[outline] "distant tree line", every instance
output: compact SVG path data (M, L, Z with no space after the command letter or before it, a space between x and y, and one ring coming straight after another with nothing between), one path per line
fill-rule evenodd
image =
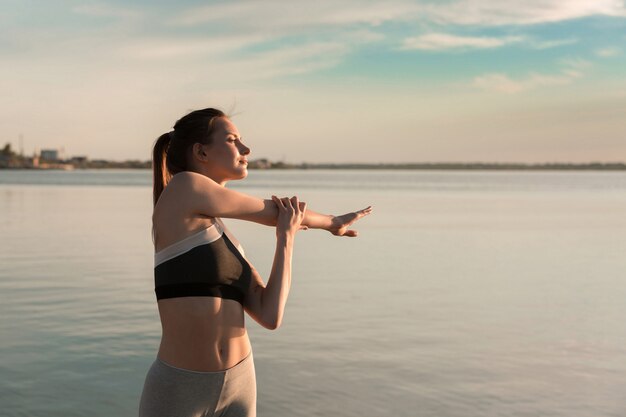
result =
M1 152L2 155L6 157L11 157L16 156L16 154L12 149L11 143L6 143Z

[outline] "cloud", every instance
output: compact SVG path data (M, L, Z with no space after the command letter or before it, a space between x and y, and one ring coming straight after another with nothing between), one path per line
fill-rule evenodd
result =
M570 38L566 39L546 40L533 40L529 42L530 46L534 49L548 49L568 45L575 44L579 42L579 40L575 38Z
M586 60L579 58L568 58L562 59L559 63L563 66L571 70L581 71L588 68L592 66L592 63Z
M489 73L473 78L472 86L489 91L508 94L513 94L534 89L538 87L570 84L570 83L584 75L581 69L592 65L585 60L571 60L562 62L565 66L559 73L550 75L549 74L531 73L526 77L521 79L513 79L506 74L498 73Z
M602 48L595 51L595 53L597 56L605 58L612 57L619 55L622 53L621 49L620 49L616 47L605 47L607 48Z
M398 49L407 50L419 49L424 50L436 50L466 48L477 48L481 49L488 48L495 48L503 46L507 44L521 42L524 37L505 37L501 38L487 37L475 37L459 36L442 33L430 33L416 37L408 38L404 40L402 46Z
M456 0L444 2L397 0L380 1L346 0L336 3L323 2L266 0L262 2L254 1L236 1L185 8L163 23L175 30L204 29L227 38L244 33L248 37L263 36L267 42L298 39L306 45L302 39L324 33L327 40L342 38L341 42L369 43L381 41L383 36L370 29L386 24L410 24L418 27L440 25L449 28L453 26L476 26L489 27L507 25L529 25L555 22L595 15L626 16L626 8L621 0L596 0L592 2L581 0L502 0L496 2L489 0ZM491 49L513 44L518 44L534 49L547 49L577 43L579 39L534 40L525 36L465 36L446 33L435 30L430 33L404 39L397 50L450 50ZM202 48L202 42L196 42L186 47L164 47L162 51L150 48L151 52L144 52L143 55L175 54ZM361 31L367 36L347 38L345 33ZM233 43L234 50L240 48Z
M577 43L578 39L571 38L567 39L545 40L532 39L524 36L483 37L461 36L443 33L430 33L414 37L406 38L398 49L401 50L436 50L459 49L481 49L496 48L512 44L520 44L535 49L547 49Z
M568 84L573 80L572 76L567 74L557 75L532 74L525 79L515 80L504 74L496 73L489 73L475 78L473 82L474 86L488 90L510 94L517 93L535 88L539 86L554 85L561 85Z
M270 40L270 36L265 36L259 35L240 36L198 37L150 37L138 39L134 39L119 46L119 51L128 58L136 60L146 59L151 60L179 58L204 58L234 51Z
M268 0L261 2L254 1L244 2L234 2L190 8L171 19L169 23L176 26L194 26L225 21L231 22L238 27L252 28L282 32L286 27L298 31L311 27L326 26L340 26L354 24L365 24L373 26L377 26L385 22L392 21L406 20L417 16L420 9L419 4L407 1L367 2L352 0L344 1L340 3L299 1L286 2L277 0Z
M451 3L424 5L424 14L433 21L439 23L465 25L499 26L504 25L529 25L556 22L597 15L626 17L626 8L622 0L596 0L592 1L580 0L500 0L496 2L489 0L468 0Z
M415 23L426 22L440 24L493 26L512 25L530 25L563 21L597 15L626 17L626 8L622 0L528 0L524 1L514 0L464 0L441 2L397 0L381 1L368 1L346 0L340 3L299 1L286 2L275 0L268 0L261 2L252 1L242 2L231 2L207 6L194 7L183 11L168 21L173 26L196 26L208 24L218 24L227 20L235 28L241 28L271 31L275 33L300 33L312 27L358 25L376 26L389 22L410 22Z
M340 63L345 55L349 53L350 49L346 44L339 42L316 42L303 45L293 46L255 54L232 62L228 66L233 66L228 72L236 73L240 69L245 69L240 76L254 79L262 79L288 75L301 74L333 67ZM255 71L248 71L251 67Z

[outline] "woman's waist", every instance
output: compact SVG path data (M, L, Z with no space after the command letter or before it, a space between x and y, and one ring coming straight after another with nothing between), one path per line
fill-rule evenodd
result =
M158 302L159 311L162 327L162 338L159 350L159 358L165 362L180 368L210 371L224 369L235 364L251 351L250 344L245 326L245 315L242 305L236 301L214 297L182 297L162 300Z
M250 353L251 347L248 335L244 327L243 331L232 332L228 330L211 334L202 333L196 334L189 334L178 332L163 332L159 351L157 356L163 361L173 366L184 369L209 372L227 369L238 363Z

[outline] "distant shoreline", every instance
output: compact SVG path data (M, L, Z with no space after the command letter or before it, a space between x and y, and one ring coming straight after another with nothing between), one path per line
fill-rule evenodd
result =
M626 170L626 163L588 163L584 164L556 163L531 164L515 163L430 163L378 164L366 163L356 164L309 164L306 163L281 167L272 167L272 169L377 169L420 170L615 170Z
M359 169L376 170L498 170L549 170L570 171L574 170L597 171L626 171L626 163L602 163L598 162L584 163L535 163L531 164L523 163L403 163L399 164L379 163L308 163L295 164L282 162L272 162L265 160L258 160L249 162L249 169L272 170L299 170L320 169L355 170ZM96 160L84 162L80 164L62 163L53 163L38 167L26 166L0 166L0 169L53 170L111 169L151 169L151 161L128 161L120 162L112 161Z

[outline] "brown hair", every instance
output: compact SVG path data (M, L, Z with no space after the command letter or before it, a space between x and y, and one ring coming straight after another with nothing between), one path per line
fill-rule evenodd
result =
M195 143L210 144L212 140L211 136L214 130L215 118L229 117L219 109L207 108L200 110L193 111L180 119L175 124L173 130L160 136L155 142L153 148L153 206L156 204L163 190L174 174L188 170L187 163L188 151Z

